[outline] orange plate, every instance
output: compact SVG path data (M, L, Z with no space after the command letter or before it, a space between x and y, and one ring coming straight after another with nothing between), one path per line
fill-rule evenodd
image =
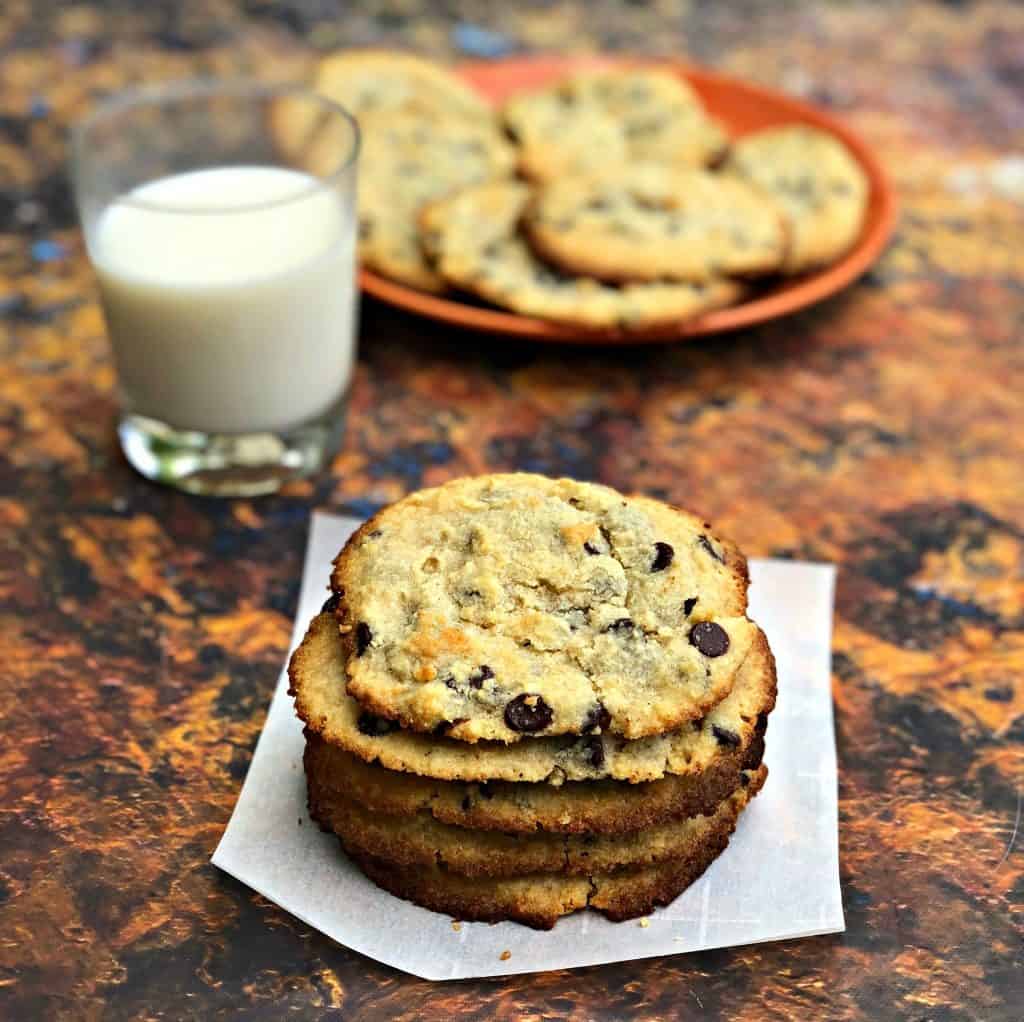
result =
M674 68L697 89L709 111L721 119L735 136L782 123L806 123L840 137L860 163L870 182L869 201L861 238L841 260L821 270L775 284L747 301L674 326L662 326L647 331L593 330L469 304L452 298L429 295L362 268L359 279L364 292L405 310L460 327L550 342L617 345L634 343L677 341L752 326L803 309L841 290L856 279L879 257L894 227L896 215L895 196L879 163L862 140L829 114L777 92L701 69L675 63L658 65ZM516 92L539 88L580 68L615 64L611 59L557 56L461 64L457 70L484 94L496 102Z

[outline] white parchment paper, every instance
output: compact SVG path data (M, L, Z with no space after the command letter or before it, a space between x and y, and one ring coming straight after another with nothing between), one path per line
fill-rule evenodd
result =
M708 871L671 905L652 914L645 928L635 920L616 924L589 910L560 920L551 932L537 932L515 923L465 923L455 932L448 917L422 909L381 891L347 861L336 838L322 832L308 819L302 766L303 738L282 673L238 803L212 859L213 863L327 936L376 960L426 979L442 980L560 969L842 931L844 926L838 868L836 763L830 689L830 650L834 571L831 565L755 560L751 567L750 612L766 632L779 665L779 698L768 727L766 760L770 773L766 786L742 816L730 846ZM358 521L317 513L313 518L293 639L294 648L325 598L330 563Z

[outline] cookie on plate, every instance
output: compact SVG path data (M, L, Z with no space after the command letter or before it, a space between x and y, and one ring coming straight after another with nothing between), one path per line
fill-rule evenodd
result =
M758 630L746 617L746 564L734 548L716 541L699 518L646 497L627 498L605 486L523 473L466 478L414 493L379 512L352 536L336 560L331 579L347 656L348 692L368 711L400 722L406 729L444 733L461 741L496 740L515 743L525 736L614 732L632 739L665 732L704 715L727 695Z
M444 289L444 282L425 260L418 238L417 216L423 205L468 185L507 175L513 170L513 152L492 121L452 119L426 120L412 110L364 114L360 119L362 138L359 178L359 253L361 262L387 276L425 291L438 292Z
M721 159L729 141L723 126L706 112L698 95L680 75L657 68L612 68L585 72L538 91L512 97L502 109L503 120L520 145L519 169L530 179L541 183L569 173L588 172L641 160L702 167Z
M564 177L540 188L524 213L523 229L540 255L566 270L613 281L689 280L710 281L722 275L752 276L778 270L786 255L786 233L776 202L733 176L715 175L702 170L648 163L615 168L597 175Z
M420 117L434 119L491 120L493 112L486 100L461 78L445 68L412 54L371 49L342 51L324 58L319 63L314 85L316 91L342 105L357 117L380 112L414 111Z
M699 877L726 848L740 813L750 800L752 787L742 788L724 801L712 815L691 818L678 839L675 858L650 865L603 872L598 870L580 874L538 873L502 878L462 876L436 865L402 866L349 849L349 854L368 877L387 891L428 908L465 920L493 921L513 920L538 929L551 929L559 917L591 906L612 920L619 921L646 914L670 902Z
M313 770L327 783L357 791L368 807L429 809L440 821L486 829L590 830L613 833L714 804L722 789L736 786L739 771L760 764L766 719L775 704L776 688L775 664L763 634L759 632L735 679L730 693L701 720L666 734L626 742L609 733L543 738L512 744L489 742L468 743L400 729L394 722L368 713L346 692L346 656L335 619L329 611L315 617L288 667L297 715L304 721ZM352 758L377 767L360 771ZM612 781L631 782L628 791ZM570 782L595 782L582 787Z
M677 817L652 826L617 835L530 833L508 834L493 830L480 831L438 822L428 811L402 815L387 814L364 808L351 793L325 787L309 774L309 814L340 837L346 848L357 855L370 856L401 868L439 866L452 873L473 877L512 877L535 873L560 873L579 876L654 865L678 858L694 831L702 825L705 816ZM765 766L741 774L739 787L751 797L759 791L767 774ZM715 815L717 803L708 809L708 815Z
M425 207L420 216L421 239L434 270L450 284L523 315L570 323L589 329L617 328L638 331L691 319L703 313L736 302L744 292L740 283L721 279L698 284L678 283L655 283L612 286L591 278L568 275L539 260L516 229L533 190L519 181L497 181L469 188Z
M762 189L783 211L789 226L789 242L782 268L786 273L797 273L832 262L850 248L860 234L867 206L869 186L863 170L843 143L832 135L804 125L792 125L755 132L738 141L724 168L726 173Z

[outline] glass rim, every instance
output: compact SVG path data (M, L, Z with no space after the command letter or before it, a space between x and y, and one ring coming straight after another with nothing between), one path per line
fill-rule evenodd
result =
M177 101L222 95L248 99L263 99L292 96L313 102L327 112L340 116L350 127L351 142L339 165L327 175L306 172L313 183L284 196L260 202L214 208L209 207L173 206L132 196L131 192L117 198L116 203L149 211L170 214L196 214L227 215L274 208L305 199L336 183L355 166L361 147L361 133L356 117L340 104L303 85L262 83L242 80L224 81L199 79L174 82L121 91L102 100L88 113L73 124L71 132L72 180L78 190L80 173L88 147L88 136L91 129L114 115L137 109L162 107Z

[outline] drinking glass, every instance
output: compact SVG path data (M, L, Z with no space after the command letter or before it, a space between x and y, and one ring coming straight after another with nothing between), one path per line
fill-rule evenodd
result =
M343 108L303 88L242 83L189 83L117 96L104 103L73 130L72 175L76 202L98 284L118 379L120 399L118 435L127 460L144 476L194 493L227 496L270 493L290 479L318 470L337 449L342 433L355 349L357 294L355 281L356 181L359 135L355 121Z

